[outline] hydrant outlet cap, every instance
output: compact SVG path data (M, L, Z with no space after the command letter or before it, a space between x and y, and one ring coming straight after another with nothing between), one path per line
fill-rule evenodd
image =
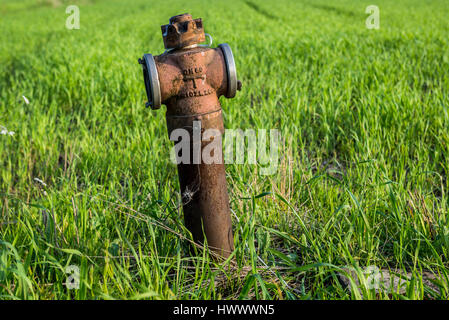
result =
M222 51L226 66L227 78L227 91L225 95L226 98L234 98L237 90L240 90L241 86L237 78L237 72L235 63L232 51L230 47L227 43L223 43L218 46Z
M145 85L148 101L146 104L147 108L149 105L153 110L161 108L161 95L160 90L159 77L154 58L151 54L144 54L143 59L139 59L139 62L142 66Z
M164 45L166 49L172 49L181 48L192 45L200 43L205 41L205 35L201 18L197 19L193 19L191 15L187 13L183 14L170 17L169 24L161 26L162 33L163 37Z

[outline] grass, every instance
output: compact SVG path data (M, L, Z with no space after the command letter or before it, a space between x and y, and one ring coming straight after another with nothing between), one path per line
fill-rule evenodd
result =
M2 1L0 8L0 124L16 134L0 136L0 299L334 299L449 299L449 213L448 209L449 133L449 48L447 16L449 9L448 1L348 1L198 1L76 1L81 11L81 30L66 30L65 1ZM214 45L227 41L233 50L243 88L233 100L221 98L227 128L279 129L284 141L277 173L263 177L255 165L226 165L233 218L235 249L234 268L213 261L199 248L197 257L188 255L190 234L183 226L176 167L168 161L171 143L167 138L164 111L152 111L144 108L145 94L138 58L144 53L163 53L160 28L172 15L187 12L204 20L205 30L214 37ZM369 265L412 272L413 278L405 292L376 292L367 288L346 290L336 278L344 265L362 269ZM380 30L370 30L365 27L365 8L373 3L380 8ZM80 290L67 290L65 268L70 265L80 266ZM429 294L423 285L423 272L431 272L441 279L439 293Z

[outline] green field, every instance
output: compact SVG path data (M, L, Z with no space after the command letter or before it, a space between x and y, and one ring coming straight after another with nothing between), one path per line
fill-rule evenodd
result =
M448 200L449 144L449 2L445 0L293 1L117 1L24 1L0 0L0 126L0 224L0 299L359 299L449 299L449 204ZM156 112L144 107L146 99L141 69L136 60L144 53L161 54L164 50L160 28L171 16L187 12L203 20L205 31L214 37L214 46L226 42L232 47L243 89L234 99L221 98L226 128L279 129L283 140L277 173L268 177L260 174L258 165L227 164L227 178L233 216L235 252L233 269L211 260L205 251L189 256L189 232L184 228L176 166L168 160L172 144L167 135L164 106ZM365 285L348 291L336 277L346 265L362 270L368 266L407 272L413 276L405 291L376 292ZM66 6L75 3L80 7L80 30L66 30ZM365 7L374 4L380 8L380 29L367 29ZM80 266L80 288L70 290L65 286L67 265ZM436 275L439 292L430 292L423 282L424 272Z

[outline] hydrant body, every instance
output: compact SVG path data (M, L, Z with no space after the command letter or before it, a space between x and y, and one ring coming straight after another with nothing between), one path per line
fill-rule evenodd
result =
M232 53L228 45L224 44L215 49L197 45L205 39L201 19L192 19L189 14L171 17L169 25L162 26L165 46L169 50L158 56L144 55L143 60L138 60L143 66L145 83L150 106L155 110L162 104L167 105L166 118L169 137L175 129L182 129L189 132L190 142L189 162L177 164L186 227L191 231L195 241L203 244L206 235L208 247L220 256L227 257L233 250L233 237L227 188L221 144L219 151L222 154L216 155L214 163L205 163L201 158L202 150L210 142L195 138L195 130L201 133L208 129L217 129L220 141L224 130L221 106L219 100L219 96L233 97L240 84L237 80L235 67Z

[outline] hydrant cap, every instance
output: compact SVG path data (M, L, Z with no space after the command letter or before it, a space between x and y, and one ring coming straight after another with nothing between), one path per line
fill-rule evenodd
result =
M187 13L183 14L170 17L169 24L161 26L162 33L163 37L164 45L166 49L173 49L185 47L200 43L205 41L205 35L201 18L197 19L193 19L191 15Z

